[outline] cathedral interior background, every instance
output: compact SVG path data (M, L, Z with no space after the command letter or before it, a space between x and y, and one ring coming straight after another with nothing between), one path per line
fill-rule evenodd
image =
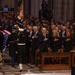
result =
M0 75L29 75L27 74L34 75L36 74L41 75L75 75L75 0L0 0Z

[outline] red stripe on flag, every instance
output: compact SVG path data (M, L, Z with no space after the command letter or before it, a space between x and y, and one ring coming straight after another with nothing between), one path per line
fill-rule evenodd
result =
M8 32L10 31L4 30L6 33L10 35L12 33Z
M10 32L6 30L5 30L0 31L4 34L10 34L8 35L12 34Z

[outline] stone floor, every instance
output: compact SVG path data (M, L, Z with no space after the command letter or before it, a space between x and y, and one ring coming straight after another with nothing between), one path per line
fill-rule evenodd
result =
M11 65L5 64L4 63L1 70L0 68L0 75L27 75L28 74L33 75L37 74L41 75L45 74L46 75L71 75L71 71L69 70L63 70L49 71L44 71L38 70L40 69L36 67L29 64L23 65L23 72L19 72L19 69L17 64L15 68L11 67Z
M2 69L0 69L0 75L38 75L36 74L41 75L71 75L71 71L69 70L62 70L48 71L41 71L40 69L33 65L27 64L23 65L23 72L19 72L19 68L17 64L15 68L14 68L8 63L3 63ZM8 53L5 52L4 55L4 59L7 60L9 59L10 62L10 56L9 58Z

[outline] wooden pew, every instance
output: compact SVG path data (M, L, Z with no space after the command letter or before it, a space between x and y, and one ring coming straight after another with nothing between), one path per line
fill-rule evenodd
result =
M42 53L41 66L41 70L66 70L71 68L71 53L67 53L69 52L65 53ZM45 64L45 62L46 62L46 63Z
M50 54L49 52L45 52L45 53L40 53L40 55L38 56L36 55L36 62L37 62L37 65L36 66L38 66L41 70L45 70L46 71L47 70L48 71L48 70L68 70L68 69L71 69L71 53L68 52L65 52L65 53L55 53L55 52L51 52ZM39 61L42 61L39 63ZM39 52L36 53L38 54ZM38 65L39 65L39 66Z

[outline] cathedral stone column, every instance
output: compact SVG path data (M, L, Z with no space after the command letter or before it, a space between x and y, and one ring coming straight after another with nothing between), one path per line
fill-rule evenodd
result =
M58 17L58 21L61 16L62 18L62 0L59 0L58 3L58 9L57 7L58 11L57 13Z
M68 13L69 8L68 10L68 0L64 0L63 12L63 18L66 22L67 19Z
M57 22L59 19L62 15L62 0L54 0L54 9L53 7L54 11L54 18Z
M31 14L33 17L37 17L38 18L39 11L41 8L42 0L31 0Z
M35 6L35 0L31 0L31 15L34 16L35 12L34 10Z
M69 10L68 8L69 11L68 18L74 19L74 0L69 0Z
M35 8L34 9L35 13L35 17L38 17L39 10L40 8L39 9L40 4L39 6L39 1L37 0L35 0Z
M23 7L24 15L30 14L30 6L31 0L23 0Z
M18 8L18 0L14 0L14 13L17 14Z
M58 0L54 0L54 18L56 22L58 19Z

